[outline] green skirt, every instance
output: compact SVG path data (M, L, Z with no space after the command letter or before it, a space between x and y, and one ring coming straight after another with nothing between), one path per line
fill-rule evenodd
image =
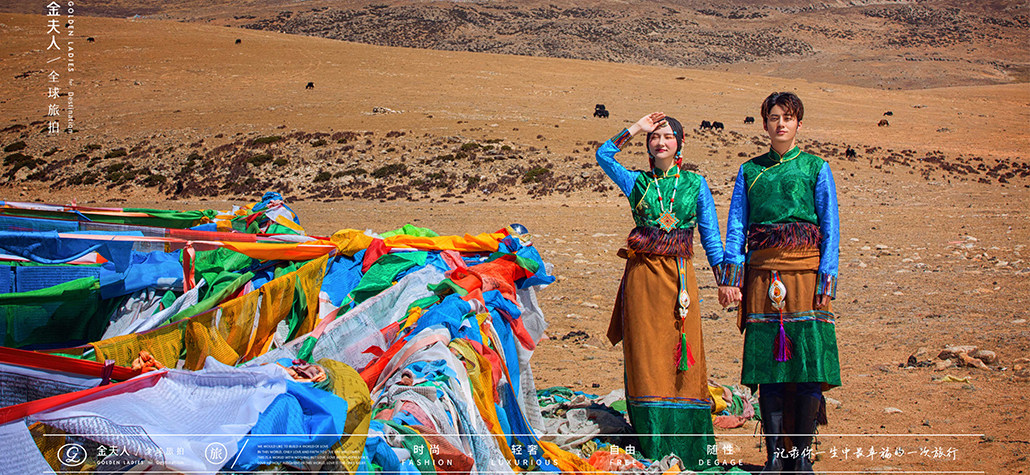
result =
M784 250L770 249L753 252L746 270L741 320L745 335L741 379L742 383L754 389L759 384L799 382L822 382L824 390L841 385L839 360L835 329L835 317L831 306L817 310L813 308L818 279L818 250ZM786 289L786 301L782 314L773 307L769 294L774 271ZM779 335L781 322L793 354L785 361L776 361L776 342Z

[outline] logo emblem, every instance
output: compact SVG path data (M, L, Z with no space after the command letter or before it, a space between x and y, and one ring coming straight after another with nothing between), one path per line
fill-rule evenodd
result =
M228 452L225 446L221 443L217 442L209 443L205 450L204 454L206 460L212 464L223 465L228 458Z
M82 465L86 460L87 453L85 449L82 445L75 443L69 443L60 447L58 451L58 458L63 465L71 467Z

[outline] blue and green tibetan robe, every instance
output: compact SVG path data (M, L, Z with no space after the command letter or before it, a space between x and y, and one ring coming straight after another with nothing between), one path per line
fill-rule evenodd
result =
M613 158L630 136L624 131L598 148L596 158L602 168L628 198L635 225L619 255L627 259L608 332L612 345L623 342L626 395L629 415L645 456L656 460L673 453L683 460L687 468L707 467L713 457L706 449L714 443L710 398L700 318L700 305L692 258L694 229L698 230L710 266L718 276L726 274L721 267L723 249L712 194L703 176L674 167L664 172L658 169L645 172L627 170ZM670 210L675 219L666 216L663 230L662 213Z
M841 384L834 314L829 306L818 310L813 308L816 295L835 297L838 269L839 241L839 218L835 186L828 162L795 147L782 156L772 151L745 162L740 168L735 185L728 217L724 272L721 282L741 287L743 296L738 325L745 334L741 381L754 389L759 384L798 382L821 382L825 390ZM786 295L776 295L777 288Z

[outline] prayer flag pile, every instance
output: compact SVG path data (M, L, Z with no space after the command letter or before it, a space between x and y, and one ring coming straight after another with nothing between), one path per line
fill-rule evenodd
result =
M537 437L544 426L529 361L546 327L535 293L554 280L523 228L513 225L494 233L446 237L411 225L382 234L345 228L328 237L306 236L296 216L277 193L266 193L260 203L223 212L100 208L0 202L0 435L7 457L2 473L171 470L187 473L301 470L350 473L510 473L529 470L560 472L595 471L585 460Z

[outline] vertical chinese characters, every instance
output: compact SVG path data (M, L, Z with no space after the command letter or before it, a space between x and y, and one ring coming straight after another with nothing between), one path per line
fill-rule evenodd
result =
M58 100L63 95L67 97L67 102L65 110L65 127L70 133L73 129L74 124L73 107L73 93L71 89L74 83L69 74L75 71L74 64L74 45L71 39L74 35L74 1L67 2L66 18L62 12L62 7L57 1L52 1L45 6L46 14L46 30L45 34L49 40L45 52L48 57L47 63L50 67L50 71L46 77L47 121L47 134L56 134L62 130L61 122L62 110ZM56 63L63 59L66 63L65 73L69 77L63 78ZM63 49L57 38L62 35L62 19L64 19L63 27L67 34L68 39L63 42ZM61 84L66 84L64 93Z

